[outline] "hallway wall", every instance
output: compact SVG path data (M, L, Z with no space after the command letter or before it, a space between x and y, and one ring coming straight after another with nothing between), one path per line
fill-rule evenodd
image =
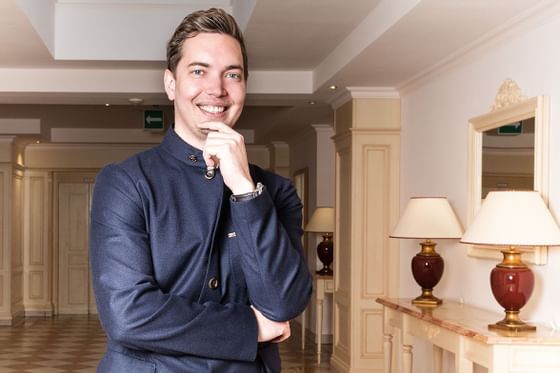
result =
M402 139L401 206L405 206L411 196L447 196L466 229L467 221L467 168L468 122L470 118L489 112L501 83L507 78L514 79L527 97L550 95L550 164L549 207L555 217L560 218L560 51L556 46L560 28L560 14L547 14L533 20L532 24L517 25L499 38L462 56L405 89L402 94ZM437 249L444 258L446 267L443 277L435 292L444 299L463 300L468 303L498 312L503 312L492 295L489 283L489 273L498 262L467 256L467 247L456 240L439 240ZM547 265L532 266L536 279L535 292L522 312L522 318L551 327L560 326L560 276L557 271L560 266L560 249L550 248ZM418 295L419 290L409 270L402 270L400 296L411 297ZM418 250L418 242L414 240L401 240L401 268L409 268L410 259ZM414 369L416 373L431 371L429 360L431 352L426 348L423 353L416 350Z

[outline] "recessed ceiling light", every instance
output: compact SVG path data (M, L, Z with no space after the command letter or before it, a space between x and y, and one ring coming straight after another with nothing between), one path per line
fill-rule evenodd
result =
M108 107L111 105L108 103L106 103L105 106Z
M336 85L332 85L328 87L330 88L328 89L332 90L336 90L338 87Z
M128 102L133 105L138 105L142 104L144 100L141 98L135 97L133 97L128 99Z

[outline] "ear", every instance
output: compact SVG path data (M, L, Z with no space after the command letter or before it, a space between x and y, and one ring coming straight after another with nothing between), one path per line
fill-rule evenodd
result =
M175 98L175 79L173 73L168 69L166 69L164 73L164 85L167 96L169 100L173 101Z

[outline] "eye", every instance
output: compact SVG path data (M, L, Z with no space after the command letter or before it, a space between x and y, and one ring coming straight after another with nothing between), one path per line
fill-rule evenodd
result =
M227 74L226 72L226 77L232 79L237 80L241 80L241 74L234 72L228 72Z
M196 76L200 76L204 75L204 71L201 69L193 69L191 72L192 75Z

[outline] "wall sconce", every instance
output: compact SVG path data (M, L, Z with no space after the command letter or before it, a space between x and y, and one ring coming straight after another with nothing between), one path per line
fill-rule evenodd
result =
M521 259L520 247L560 245L560 229L537 191L491 191L487 196L472 223L463 236L460 242L471 244L502 247L503 261L492 270L490 277L492 293L505 312L504 319L494 324L487 325L490 330L513 331L535 331L536 327L522 321L519 317L520 310L526 303L531 295L534 285L534 276L531 270Z
M433 289L441 279L444 268L444 261L435 250L436 243L430 240L435 239L445 239L460 238L462 234L462 227L447 199L443 197L412 197L406 207L390 237L394 238L417 239L425 239L420 244L422 249L412 260L411 264L413 277L422 289L422 294L411 301L414 304L424 306L437 306L443 301L433 295Z
M334 208L330 207L318 207L314 212L310 220L305 228L305 232L310 232L321 233L323 237L323 241L320 242L317 247L317 254L323 265L323 269L316 271L317 274L331 276L333 272L330 266L333 261L333 240L332 234L334 231Z

